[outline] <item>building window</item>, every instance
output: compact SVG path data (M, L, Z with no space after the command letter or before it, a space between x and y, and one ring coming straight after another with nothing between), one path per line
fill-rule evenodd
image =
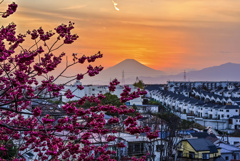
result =
M224 116L225 115L220 116L223 118Z
M133 145L134 144L129 144L128 147L128 155L132 156L134 150Z
M238 110L235 111L238 112Z
M158 152L162 151L160 150L163 149L163 145L156 145L156 151Z
M144 152L144 144L142 143L133 144L135 143L129 143L128 148L128 155L131 156L138 154L138 155L142 155Z
M195 153L193 152L189 152L189 158L194 159L195 157Z
M226 155L225 160L228 161L229 157L227 156Z
M202 155L202 159L205 159L203 160L208 159L209 159L209 153L203 153Z
M226 110L226 112L229 112L229 110Z
M229 115L227 115L227 118L229 118Z
M144 144L142 143L138 143L140 144L135 144L135 152L142 153L144 150Z
M135 152L140 152L141 147L140 144L135 144Z
M234 159L237 159L237 154L234 154Z
M183 152L182 151L178 151L178 157L181 158L183 157Z

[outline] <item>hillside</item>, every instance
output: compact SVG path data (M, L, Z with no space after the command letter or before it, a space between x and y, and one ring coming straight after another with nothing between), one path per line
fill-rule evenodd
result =
M150 84L154 84L165 83L170 80L173 81L184 81L183 77L183 73L181 73L174 75L165 75L164 72L152 69L132 59L128 59L116 65L103 71L102 74L95 79L94 82L88 81L94 84L108 84L109 80L114 78L118 78L121 82L122 80L122 73L124 70L125 82L127 84L135 83L136 77L138 77L144 81L144 83ZM240 64L232 63L228 63L217 66L214 66L205 68L201 70L188 72L186 74L186 81L240 81Z

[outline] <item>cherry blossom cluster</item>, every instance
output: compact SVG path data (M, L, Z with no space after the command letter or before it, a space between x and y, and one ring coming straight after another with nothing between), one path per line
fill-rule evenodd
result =
M103 67L101 66L97 66L93 68L90 64L87 68L88 70L88 75L90 76L94 76L98 74L99 74L99 72L103 70Z
M87 68L87 72L83 74L77 74L70 78L66 83L58 84L56 83L59 78L64 77L64 72L74 65L86 63L91 63L104 56L100 52L90 56L81 55L79 58L77 54L73 54L72 64L67 64L65 69L56 76L52 76L51 72L55 71L66 54L64 53L58 54L54 52L65 44L71 44L78 39L78 35L72 33L74 26L74 22L69 22L68 25L62 24L56 27L54 31L46 31L42 28L35 29L24 34L17 34L16 29L16 25L12 23L5 27L0 27L0 133L0 138L1 142L0 149L3 153L0 156L0 160L4 160L8 155L8 160L20 161L24 160L23 155L31 151L37 154L34 159L39 160L97 160L101 161L106 160L113 160L118 152L108 149L109 142L119 148L124 148L126 145L118 140L115 134L119 132L127 132L134 135L146 132L149 139L157 138L157 132L151 132L151 128L138 126L136 121L143 117L133 109L123 105L119 107L109 104L103 104L101 103L105 96L101 94L93 96L79 98L76 102L69 102L55 108L52 104L50 108L45 104L32 105L40 100L48 101L54 99L59 99L62 95L70 100L75 96L73 91L64 89L64 85L73 80L80 80L84 78L84 75L94 76L103 70L103 66L98 66L94 67L90 64ZM139 89L133 92L126 85L121 96L121 101L123 103L146 94L146 92ZM1 17L6 17L14 13L17 8L17 4L13 3L8 6L7 10ZM109 85L109 91L114 91L120 82L115 78ZM7 147L16 145L17 149L16 154L10 154ZM29 38L34 43L28 48L24 48L24 41ZM86 101L97 104L84 110L83 106ZM105 113L109 113L115 115L108 120L105 119ZM84 90L83 85L78 85L76 90ZM133 113L137 113L133 116L128 116ZM56 38L55 42L51 43L54 38Z
M121 102L126 102L130 100L132 100L139 97L140 95L144 95L148 93L145 92L147 91L141 90L138 88L137 92L133 91L134 92L130 93L131 92L131 88L127 87L129 86L124 86L125 90L124 88L123 93L121 93L121 99L120 97Z
M159 131L154 131L156 132L149 132L148 131L147 136L151 141L151 139L155 139L155 138L159 137Z
M15 12L16 12L18 5L17 4L13 2L13 3L8 5L8 10L7 8L6 13L5 11L2 15L3 18L6 18Z
M121 83L116 79L114 79L114 80L110 82L109 91L113 91L111 92L115 91L117 85Z

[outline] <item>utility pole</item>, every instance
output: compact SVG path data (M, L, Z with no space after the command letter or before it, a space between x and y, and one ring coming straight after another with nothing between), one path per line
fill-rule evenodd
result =
M184 69L184 79L185 83L187 78L186 77L186 71Z
M125 85L125 81L124 70L122 72L122 85L124 86Z

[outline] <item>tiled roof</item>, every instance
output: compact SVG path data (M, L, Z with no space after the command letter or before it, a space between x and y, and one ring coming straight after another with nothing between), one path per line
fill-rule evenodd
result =
M221 109L239 109L239 106L237 105L224 105L226 106L222 106Z
M240 152L240 148L236 147L235 146L223 143L221 143L217 146L221 148L221 153L223 153L224 149L227 153L227 151L236 152L236 151Z
M214 138L218 138L213 134L209 134L206 132L198 132L190 134L194 137L203 138L208 138L206 137L210 136Z
M231 100L236 102L240 102L240 98L230 98Z
M210 153L217 153L218 151L216 146L210 141L206 139L201 138L199 139L187 139L187 140L192 147L197 151L210 151Z
M226 160L221 157L217 157L219 158L214 158L214 161L224 161Z
M240 116L234 116L230 118L236 119L240 119Z
M209 134L206 132L198 132L190 134L194 137L201 138L203 138L209 140L213 143L217 141L219 139L213 134Z
M159 90L161 86L159 85L149 85L151 86L146 86L145 89L150 91L155 90Z

